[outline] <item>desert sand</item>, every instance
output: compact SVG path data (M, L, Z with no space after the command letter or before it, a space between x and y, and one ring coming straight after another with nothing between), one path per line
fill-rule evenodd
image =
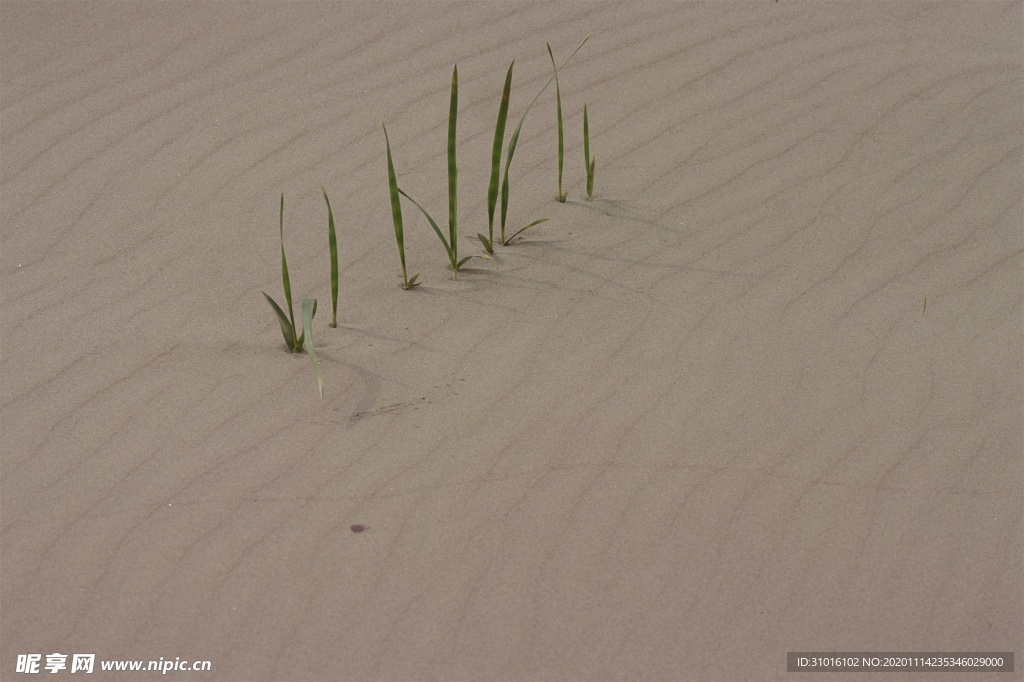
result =
M4 2L0 3L0 276L2 280L2 541L0 679L227 680L642 680L923 679L919 674L787 674L786 652L1023 652L1024 225L1024 15L1021 2L194 2ZM409 267L424 283L404 292L390 214L382 121L388 126L400 186L446 221L445 141L451 68L459 65L459 252L479 252L468 238L485 229L489 154L505 70L515 60L507 137L552 71L545 42L561 61L588 33L592 37L559 75L566 129L565 204L558 203L554 87L529 111L512 168L509 226L549 217L491 260L474 259L453 283L442 246L414 206L404 204ZM325 384L322 401L308 356L288 354L263 290L282 302L277 205L285 194L285 239L294 295L319 299L314 338ZM95 653L94 674L17 674L19 655ZM332 330L324 186L335 212L341 261L339 327ZM211 661L210 672L103 673L100 660ZM594 200L585 198L582 105L588 104L596 176ZM1022 679L1017 673L928 675L928 679Z

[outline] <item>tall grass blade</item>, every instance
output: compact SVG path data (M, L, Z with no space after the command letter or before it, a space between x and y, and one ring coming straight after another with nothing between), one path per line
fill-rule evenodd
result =
M509 196L509 169L523 124L532 106L555 78L554 74L531 102L524 112L512 136L507 150L502 188L501 217L501 240L503 244L507 242L505 235L505 229ZM556 71L563 69L589 39L589 34L561 65L557 67Z
M488 189L487 200L489 227L488 238L484 246L489 253L493 253L494 230L494 216L499 188L501 151L503 146L505 130L510 99L510 93L514 63L514 59L508 69L502 94L502 99L500 104L492 149L491 166L491 172Z
M450 104L447 149L448 171L449 227L447 238L437 224L424 208L402 189L395 186L399 194L409 199L424 215L442 243L449 258L453 280L457 279L458 269L474 255L459 260L457 250L457 179L456 146L458 86L457 66L453 68Z
M405 252L403 220L398 186L386 126L382 123L386 141L389 189L393 219L396 241L400 256L403 280L403 289L408 290L415 286L418 276L418 272L410 279L407 275Z
M338 286L339 282L338 259L336 234L335 223L330 203L325 188L321 186L322 192L326 202L329 214L329 245L331 277L332 317L331 328L337 328L337 322Z
M453 69L450 104L447 149L448 175L449 225L449 245L453 267L453 280L457 277L458 266L457 251L457 178L456 147L456 136L458 89L457 64Z
M317 303L316 299L303 298L301 302L301 306L304 334L307 345L307 351L315 370L320 398L323 399L323 381L320 369L317 361L313 339L312 322L316 312Z
M554 59L550 44L546 44L553 67L556 87L557 119L558 145L558 189L557 200L562 203L566 202L567 192L562 192L563 165L564 151L564 141L562 108L558 75L558 68Z
M596 157L591 157L590 152L589 127L587 106L585 102L583 113L583 127L584 149L585 164L587 175L587 190L588 198L592 200L596 162Z
M280 234L281 250L282 272L283 287L288 308L293 340L296 332L295 327L289 274L287 264L284 245L283 227L284 195L282 192L280 203ZM294 344L289 344L289 347L297 350L301 350L301 345L296 339Z

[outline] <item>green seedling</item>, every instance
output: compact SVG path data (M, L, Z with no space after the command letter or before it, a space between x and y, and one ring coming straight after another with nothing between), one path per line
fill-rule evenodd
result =
M317 300L305 298L301 302L304 335L307 345L307 351L312 363L317 379L319 395L323 400L323 380L317 360L313 338L312 320L315 315L317 307Z
M506 245L511 238L506 239L505 232L509 194L509 172L510 166L523 124L529 111L540 96L555 78L554 74L548 81L526 109L511 137L507 151L501 193L501 243ZM565 61L562 65L556 68L556 72L564 67L590 38L589 34ZM517 232L518 234L532 225L528 225Z
M409 278L407 274L405 252L403 220L398 186L386 127L382 121L386 142L389 189L395 233L401 263L403 280L403 289L408 290L417 285L418 272Z
M500 174L500 160L510 99L510 92L514 63L513 59L507 72L501 100L492 148L491 169L487 198L488 220L488 237L478 234L478 239L488 254L493 254L494 236L494 215L497 202Z
M303 333L298 335L294 319L290 282L284 246L283 229L284 196L282 193L280 205L280 230L283 286L289 310L287 316L275 300L263 291L264 295L276 314L289 352L301 352L305 347L311 359L317 378L320 397L323 398L323 381L316 357L313 340L312 321L315 316L317 308L317 299L302 299L300 303L302 317Z
M335 225L333 214L326 191L321 185L322 192L327 204L329 218L328 231L331 277L332 313L332 321L329 325L333 328L337 328L337 316L338 294L339 275L337 245Z
M587 107L584 103L583 116L583 134L585 163L587 176L587 189L588 199L593 199L593 191L596 160L596 156L590 156L590 150L589 129Z
M281 250L282 278L285 297L289 310L287 316L273 298L264 292L263 293L268 302L272 307L278 319L289 352L302 352L305 334L299 334L296 327L294 318L291 293L290 281L284 247L283 228L284 197L282 193L280 204L280 232Z
M567 192L563 192L562 188L564 145L563 122L562 109L558 76L558 68L554 59L550 44L546 44L554 70L554 75L556 87L557 119L558 145L558 188L557 199L560 203L564 203L567 198Z
M457 228L457 177L456 144L458 88L457 65L453 70L450 104L447 151L448 169L448 189L449 223L448 236L446 237L437 224L425 209L402 189L398 187L398 192L414 203L424 215L442 243L449 258L453 281L457 278L458 270L469 260L480 255L473 255L458 259Z

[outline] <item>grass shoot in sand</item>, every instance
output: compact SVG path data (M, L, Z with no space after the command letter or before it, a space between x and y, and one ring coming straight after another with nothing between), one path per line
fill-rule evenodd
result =
M295 324L292 301L290 280L285 253L283 235L283 225L284 195L282 194L280 204L280 229L282 276L285 298L289 309L287 316L279 305L266 292L262 292L274 311L278 319L285 342L289 352L301 352L305 346L313 364L317 377L320 397L323 398L323 387L322 378L316 358L313 340L312 321L317 309L317 299L302 299L301 304L303 323L303 332L299 334Z
M447 149L448 173L448 195L449 217L448 233L447 238L437 224L424 208L402 189L398 187L398 192L410 200L424 215L442 243L449 258L453 281L457 278L458 270L470 259L479 256L473 255L459 259L457 238L458 234L457 225L457 177L456 144L458 87L457 65L453 70L450 103Z
M504 246L509 243L513 237L521 233L530 227L544 221L544 219L537 220L523 227L510 237L506 238L506 222L509 197L509 172L511 163L525 119L533 105L548 86L555 78L554 74L527 107L511 137L507 151L501 194L501 242ZM589 34L565 61L556 69L556 73L565 66L590 38Z
M510 97L514 59L508 69L505 81L500 104L492 149L491 164L491 172L489 181L487 198L488 220L488 237L478 234L478 239L488 254L493 254L494 234L494 215L497 202L500 174L500 160L503 143Z
M546 44L554 71L554 76L556 87L558 150L558 184L557 199L560 203L564 203L567 198L567 192L563 192L562 187L562 183L564 160L564 141L562 108L558 75L558 69L551 49L550 44Z
M587 178L587 191L588 199L593 199L593 192L596 160L596 156L590 156L590 145L589 130L587 106L584 103L583 116L583 131L584 153Z
M287 316L274 299L263 291L265 297L277 316L289 352L299 352L303 351L304 335L298 333L294 318L289 274L284 246L283 229L284 196L282 193L280 203L280 230L282 277L285 299L289 309Z
M329 325L333 328L337 328L337 316L338 294L339 275L337 245L335 225L333 214L326 191L322 185L321 187L323 195L327 204L329 221L328 228L331 280L332 310L332 321Z
M384 131L386 141L389 190L396 241L400 257L403 280L403 289L408 290L417 285L418 273L409 278L407 274L405 251L403 219L400 198L390 145L386 127L382 121L382 127Z

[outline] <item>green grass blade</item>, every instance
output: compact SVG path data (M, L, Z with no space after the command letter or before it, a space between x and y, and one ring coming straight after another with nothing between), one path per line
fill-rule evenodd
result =
M558 145L558 187L557 200L563 203L566 201L567 193L562 191L562 187L564 152L564 140L562 108L558 75L558 68L555 62L552 51L548 43L547 47L554 71L554 75L556 87L557 119Z
M493 238L489 238L479 233L477 235L477 239L483 248L485 252L489 255L494 255Z
M450 261L451 266L453 270L453 279L456 279L457 267L457 260L454 250L449 244L444 234L439 227L436 222L424 208L402 189L398 187L398 192L403 196L410 200L421 212L426 218L443 245Z
M337 315L338 293L339 278L337 245L335 223L330 203L325 188L321 186L322 192L326 202L329 214L329 244L331 279L332 311L332 321L330 326L336 328L337 326Z
M519 235L524 232L528 229L534 226L544 222L548 220L546 216L545 218L538 219L531 222L521 228L510 236L507 241L504 242L504 245L508 245Z
M593 157L590 164L588 176L588 185L587 183L588 198L591 199L593 198L593 192L594 178L596 171L596 157Z
M487 244L492 245L494 240L493 225L494 214L498 195L500 171L500 160L510 100L510 92L514 63L513 59L507 72L501 100L492 148L491 171L488 189L487 202L489 225L489 232ZM489 253L494 253L490 245L487 249Z
M283 286L286 300L289 310L289 316L291 329L294 337L296 331L293 310L290 281L285 253L283 231L284 194L282 192L280 204L280 233ZM293 339L294 343L289 347L297 347L301 351L301 346L298 341Z
M452 254L452 250L445 236L434 219L430 215L420 204L402 189L398 187L398 192L403 196L410 200L421 212L424 215L442 243L450 258Z
M403 220L398 186L386 126L382 124L386 140L388 175L389 189L396 242L400 257L403 280L403 288L407 290L415 286L416 275L410 280L407 275L405 252Z
M305 333L305 329L303 329L303 333L299 335L297 344L296 345L296 352L302 352L304 345L304 341L306 337ZM314 318L317 310L316 299L312 299L313 301L313 309L312 313ZM301 308L300 310L300 316L301 314Z
M592 199L593 195L594 176L596 163L596 158L590 156L590 150L589 127L587 106L585 102L583 113L583 133L585 165L587 174L587 190L588 198Z
M588 115L587 106L585 102L583 113L583 138L584 148L585 166L589 169L590 165L589 142L589 134Z
M506 162L505 171L501 189L501 202L500 225L500 240L503 244L505 240L505 231L507 212L509 201L509 178L508 169L511 159L511 155L508 155ZM517 139L518 135L513 136ZM517 133L519 129L517 126Z
M320 398L323 399L323 381L320 369L317 361L313 339L312 321L316 311L317 301L314 299L303 298L301 302L304 336L306 341L306 349L315 370Z
M447 149L448 175L449 221L449 242L452 253L453 264L457 259L457 175L456 152L456 136L458 89L457 64L453 69L450 104Z
M501 237L502 243L506 243L504 231L506 222L509 190L509 170L522 126L532 106L555 78L554 74L538 93L525 110L513 134L507 151L502 188ZM589 34L564 62L556 68L556 72L564 68L589 39Z
M274 300L266 293L262 292L273 309L278 319L285 342L290 352L293 352L295 344L294 332L288 317Z
M505 235L505 230L509 197L509 169L518 141L521 130L526 115L525 113L511 136L507 152L504 175L502 186L501 217L501 240L503 244L506 242Z

